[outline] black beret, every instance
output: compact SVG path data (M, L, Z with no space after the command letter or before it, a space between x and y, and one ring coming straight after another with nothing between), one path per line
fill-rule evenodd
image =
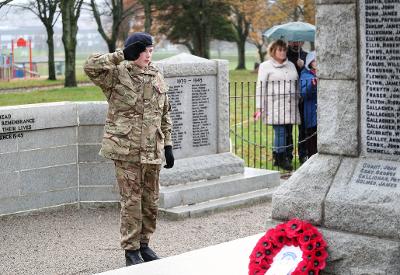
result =
M126 47L136 42L140 42L144 44L145 47L152 46L153 44L153 39L151 35L147 33L143 32L136 32L128 37L125 42L124 45Z

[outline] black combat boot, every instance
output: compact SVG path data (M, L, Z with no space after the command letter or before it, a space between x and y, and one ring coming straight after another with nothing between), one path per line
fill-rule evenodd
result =
M125 250L126 266L129 266L143 263L144 261L140 255L140 250L138 249L136 250Z
M285 152L281 153L277 153L276 156L276 162L274 164L279 167L285 170L291 171L293 168L287 157Z
M147 243L141 243L140 246L140 253L144 261L147 262L160 259L154 251L150 248L149 248Z

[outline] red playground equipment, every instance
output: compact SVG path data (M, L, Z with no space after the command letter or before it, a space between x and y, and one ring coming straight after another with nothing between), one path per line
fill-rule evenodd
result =
M7 54L0 54L0 80L4 80L8 81L13 78L25 78L29 77L31 78L35 77L39 77L39 73L37 71L37 66L32 61L32 43L30 39L28 40L21 37L15 41L16 40L11 40L11 54L5 55ZM27 48L29 52L29 62L15 62L15 52L16 48ZM29 67L26 66L29 65Z

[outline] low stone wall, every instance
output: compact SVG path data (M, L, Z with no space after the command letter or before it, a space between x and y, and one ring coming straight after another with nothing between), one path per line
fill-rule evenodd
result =
M119 200L119 194L116 182L113 162L98 155L101 145L106 114L108 106L107 102L62 102L60 103L35 104L5 107L0 108L0 215L8 214L79 202L115 202ZM179 149L176 152L176 168L161 171L160 182L162 187L244 173L244 164L242 160L228 152L216 152L209 154L194 150L193 157L187 158L187 150Z
M0 215L64 204L88 201L118 201L118 193L115 187L114 164L98 155L102 136L106 112L108 106L106 102L86 102L84 103L59 103L26 105L0 108L0 122L2 129L0 137Z

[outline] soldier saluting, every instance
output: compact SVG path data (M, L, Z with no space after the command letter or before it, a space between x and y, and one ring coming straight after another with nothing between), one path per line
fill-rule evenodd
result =
M171 132L172 124L169 112L171 108L167 94L167 86L162 75L151 63L153 51L153 38L147 33L133 33L125 42L125 48L112 53L102 54L95 54L89 57L84 66L84 70L93 82L101 88L106 97L109 104L101 150L99 154L114 161L120 194L121 211L120 215L121 219L120 231L121 235L121 246L125 250L126 266L159 259L155 252L148 245L150 237L155 230L158 209L159 189L159 176L162 160L162 153L164 149L166 163L165 168L172 168L174 164L172 149Z

